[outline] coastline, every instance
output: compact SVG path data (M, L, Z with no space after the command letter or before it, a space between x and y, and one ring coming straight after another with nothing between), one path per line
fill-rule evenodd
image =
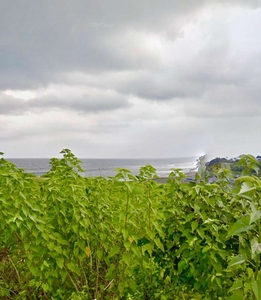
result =
M194 180L195 178L195 176L197 172L192 170L188 171L190 172L183 173L186 175L186 178L184 178L185 182L187 180ZM153 180L159 183L166 183L168 179L168 177L158 177L160 178L156 178Z

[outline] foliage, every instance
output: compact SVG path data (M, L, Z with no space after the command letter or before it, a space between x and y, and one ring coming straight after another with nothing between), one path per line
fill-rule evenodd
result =
M238 175L256 175L261 176L261 157L257 155L256 159L253 155L247 154L249 155L243 155L239 156L239 158L230 159L226 158L220 158L218 157L206 163L206 170L210 173L215 172L216 169L223 168L230 169L233 174Z
M102 177L90 178L81 176L82 169L79 160L67 149L63 149L63 159L51 159L51 169L45 176L38 178L25 172L3 158L0 159L0 299L136 299L182 299L208 300L215 299L261 299L261 270L260 266L261 242L261 205L260 201L261 179L253 175L257 166L251 157L241 157L241 163L247 166L248 174L231 182L231 171L222 167L213 170L217 180L213 185L207 182L206 170L202 167L196 181L188 182L184 181L185 175L178 169L172 169L166 184L159 184L154 180L157 176L156 170L150 165L142 167L138 176L133 175L128 169L117 169L117 174L107 179Z

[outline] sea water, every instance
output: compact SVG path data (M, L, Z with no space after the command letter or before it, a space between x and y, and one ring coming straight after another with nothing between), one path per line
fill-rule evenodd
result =
M171 169L176 168L182 169L185 173L196 168L197 157L180 157L178 158L164 158L156 159L158 158L138 159L85 159L87 158L80 159L82 162L82 167L85 171L84 176L94 177L99 176L107 177L116 175L115 168L124 168L130 170L133 174L138 175L140 167L150 164L157 170L157 174L161 177L167 177L171 171ZM6 159L12 162L18 167L23 169L27 172L40 176L48 172L51 167L50 163L50 159L42 158L36 158L32 159L24 158L19 159L18 158L14 159Z

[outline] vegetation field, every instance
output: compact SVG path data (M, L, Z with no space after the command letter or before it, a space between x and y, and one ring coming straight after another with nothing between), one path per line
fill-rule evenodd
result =
M125 169L118 169L117 175L107 179L102 177L90 178L80 176L81 168L80 161L67 149L63 149L63 159L51 159L51 169L45 176L37 177L25 172L3 158L0 159L0 299L102 299L126 299L140 300L151 299L204 300L228 299L232 300L249 299L261 299L261 196L260 162L250 155L242 155L238 163L243 166L241 175L235 179L230 170L218 165L211 169L211 174L201 165L194 181L186 182L184 174L179 169L172 170L166 184L160 184L153 180L157 175L155 169L149 165L142 167L138 176ZM208 176L215 176L216 182L209 183Z

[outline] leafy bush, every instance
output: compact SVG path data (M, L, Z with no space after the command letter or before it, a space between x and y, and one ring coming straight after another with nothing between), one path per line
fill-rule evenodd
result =
M184 182L185 175L179 170L172 170L166 184L159 184L154 180L157 176L155 169L149 165L142 167L138 176L134 176L128 169L117 169L117 175L106 179L101 177L87 178L81 176L81 162L67 149L63 149L63 159L51 159L51 170L46 175L39 178L25 172L3 158L0 159L0 299L169 299L261 299L261 280L260 261L261 245L260 202L261 180L253 174L257 166L251 157L243 157L241 162L247 166L249 175L239 178L231 185L231 171L221 168L216 170L217 181L213 184L205 182L204 170L198 175L199 181Z

